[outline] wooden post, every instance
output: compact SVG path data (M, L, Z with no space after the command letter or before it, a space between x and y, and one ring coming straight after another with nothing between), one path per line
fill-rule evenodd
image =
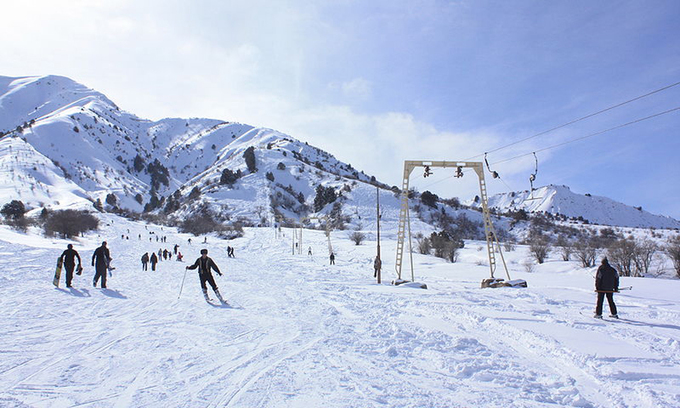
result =
M380 222L381 214L380 216L379 193L379 188L380 187L376 186L377 196L377 202L376 200L377 206L377 252L378 268L376 272L377 282L379 285L381 282L381 263L380 240Z

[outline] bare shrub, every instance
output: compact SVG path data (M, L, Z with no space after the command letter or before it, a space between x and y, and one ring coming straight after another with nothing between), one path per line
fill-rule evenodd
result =
M364 240L365 240L366 236L365 234L359 231L355 231L350 234L349 235L350 240L355 243L356 246L361 245Z
M652 241L648 239L644 239L637 243L635 253L633 258L635 266L635 272L634 276L643 276L649 273L651 264L653 260L655 254L658 250L658 246Z
M58 234L65 238L69 238L74 237L91 230L96 230L99 225L99 220L93 215L85 211L72 210L68 209L50 212L44 224L44 231L47 236L53 236Z
M677 277L680 278L680 236L675 236L669 240L665 247L664 246L664 251L668 257L672 260Z
M530 236L530 252L534 257L539 264L545 263L544 262L551 250L549 237L538 233L533 232Z
M636 250L636 242L631 238L627 239L623 239L614 241L607 250L607 256L609 261L618 271L621 276L632 276L633 274L634 259Z
M505 241L503 245L506 252L512 252L516 250L516 246L513 242L509 241Z
M431 254L432 247L431 242L429 238L423 236L421 232L415 235L418 251L421 254L427 255Z
M589 240L583 239L576 242L573 247L575 256L581 263L582 267L586 268L594 266L596 258L597 258L598 250Z

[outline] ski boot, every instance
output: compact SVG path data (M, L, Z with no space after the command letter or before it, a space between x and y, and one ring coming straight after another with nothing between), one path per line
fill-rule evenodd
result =
M227 302L223 299L221 294L220 293L218 289L214 290L214 291L217 297L222 304L226 304Z
M596 314L595 313L594 318L599 319L603 319L602 315L600 314Z
M207 289L204 289L203 292L204 297L206 301L207 302L211 302L212 299L209 298L207 291Z

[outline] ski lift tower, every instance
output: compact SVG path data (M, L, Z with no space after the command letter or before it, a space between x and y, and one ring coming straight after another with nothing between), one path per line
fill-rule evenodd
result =
M426 176L431 175L430 168L456 168L456 177L463 177L463 168L472 168L477 174L479 181L481 203L491 278L483 280L482 287L512 286L521 286L526 287L526 282L522 280L512 281L509 274L494 227L492 223L488 205L487 189L485 180L483 162L431 161L412 161L406 160L404 164L404 169L401 193L401 203L397 242L395 267L398 278L396 284L405 282L402 278L402 267L406 237L408 233L409 256L411 272L411 280L414 281L414 275L411 232L408 200L410 175L416 167L424 167ZM493 277L497 266L496 253L500 255L508 280L507 284L501 279Z

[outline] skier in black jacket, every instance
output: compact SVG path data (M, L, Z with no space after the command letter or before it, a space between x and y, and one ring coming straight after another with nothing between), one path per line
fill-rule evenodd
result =
M101 288L106 288L107 268L108 270L111 259L110 253L107 247L107 242L103 241L101 246L96 249L93 254L92 259L92 266L96 266L95 267L96 272L93 281L93 286L97 286L97 282L101 277Z
M68 243L67 248L62 254L60 258L63 262L63 264L66 270L66 287L71 287L75 265L75 259L78 258L78 275L82 269L81 263L81 259L77 251L73 249L73 245Z
M608 259L604 257L597 271L595 284L598 295L595 314L594 318L602 318L602 312L604 298L606 294L611 314L609 317L618 318L617 309L613 297L613 293L619 291L619 276L616 270L608 263Z
M209 295L208 297L206 282L210 284L220 302L226 303L220 293L213 277L210 271L212 268L218 275L222 276L222 274L217 266L212 259L213 258L208 257L208 249L201 249L201 257L197 259L193 265L185 267L191 270L198 268L201 287L206 301L210 300Z

